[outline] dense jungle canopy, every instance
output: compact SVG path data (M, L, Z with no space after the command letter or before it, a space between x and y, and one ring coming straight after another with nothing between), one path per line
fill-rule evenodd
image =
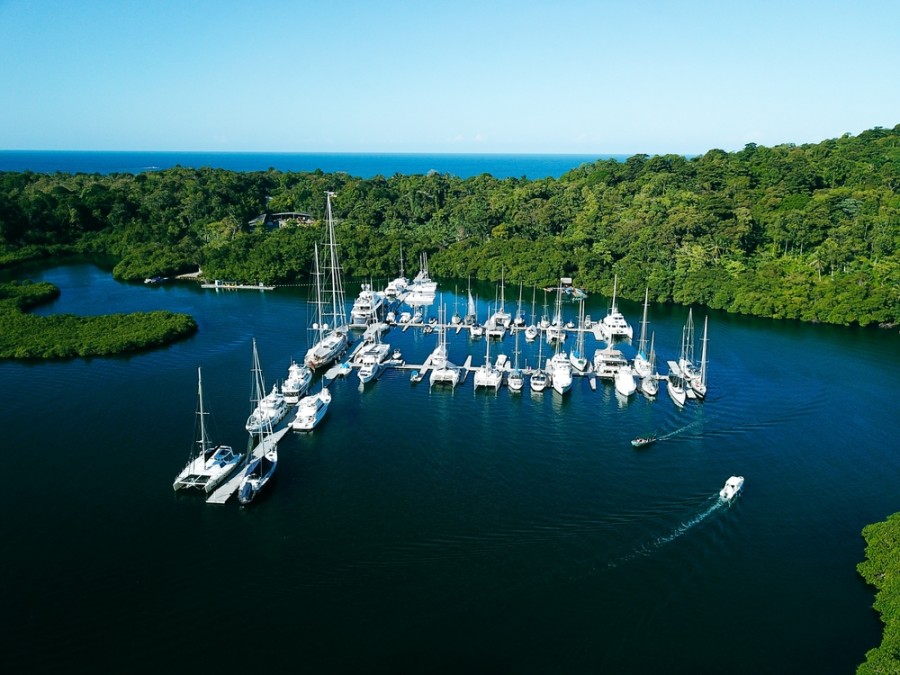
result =
M332 192L342 264L348 276L385 280L397 274L402 250L414 273L419 252L427 252L435 276L496 280L544 286L568 275L588 291L610 295L616 273L620 295L640 300L647 285L653 300L692 303L758 316L863 325L900 323L900 125L805 145L748 146L734 153L712 150L699 157L634 155L626 161L604 160L583 165L557 179L497 179L488 174L463 179L447 174L377 176L368 180L341 173L236 172L207 168L180 168L135 174L0 173L0 265L67 252L114 257L116 277L129 280L201 269L205 277L249 282L304 283L309 280L314 242L322 240L326 190ZM309 212L316 222L278 228L250 222L265 212Z

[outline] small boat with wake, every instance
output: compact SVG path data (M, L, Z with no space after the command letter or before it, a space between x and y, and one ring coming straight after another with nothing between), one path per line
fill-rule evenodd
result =
M654 443L658 440L656 434L647 436L635 438L636 439L631 440L631 445L636 448L644 447Z
M726 501L731 501L742 489L744 482L744 476L731 476L726 482L724 486L719 493L720 498Z

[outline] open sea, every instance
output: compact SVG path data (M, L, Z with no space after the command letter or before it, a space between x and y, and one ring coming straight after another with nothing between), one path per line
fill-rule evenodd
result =
M449 174L464 178L487 173L501 179L510 177L536 179L551 177L556 178L582 164L602 159L626 160L628 155L475 154L341 153L179 152L59 151L0 150L0 171L51 173L138 173L165 169L177 166L198 168L209 167L238 171L265 171L271 168L286 172L310 172L319 169L326 173L343 172L362 178L371 178L377 175L389 177L395 174L426 174L432 171Z
M875 592L854 571L864 555L863 526L900 510L897 400L886 385L900 381L898 332L774 321L709 311L709 397L679 410L666 394L620 400L610 385L577 379L569 395L473 391L472 378L455 390L411 384L407 371L390 370L363 389L354 375L332 383L333 401L323 422L310 434L291 433L280 443L278 477L256 504L207 505L200 495L172 493L172 481L186 461L194 439L197 367L201 366L213 441L245 448L254 336L268 385L284 379L290 362L306 353L307 289L282 287L270 292L202 290L196 283L125 284L91 264L17 267L16 276L50 281L63 289L60 299L36 312L89 314L165 309L193 314L201 329L192 339L136 356L44 362L0 361L0 414L5 477L0 495L0 602L4 617L0 641L6 672L280 672L703 673L849 673L880 640L881 625L872 607ZM649 311L661 367L677 355L687 307L653 304ZM411 363L421 363L434 347L437 335L393 329L384 338ZM449 331L450 360L483 362L486 343ZM465 281L439 279L444 304L464 310ZM729 506L718 502L717 492L732 473L746 477L744 492ZM483 321L498 289L485 283L474 287ZM585 311L596 319L605 315L610 298L590 296ZM642 306L620 299L619 307L637 331ZM629 439L655 431L663 439L637 451ZM534 364L538 345L521 342L521 361ZM508 284L505 305L515 313L518 287ZM515 356L510 336L490 351ZM349 305L360 287L351 280L347 284ZM578 305L567 304L564 318L576 318ZM525 313L531 315L531 289L525 289ZM698 328L708 311L693 308ZM588 336L587 353L599 345Z

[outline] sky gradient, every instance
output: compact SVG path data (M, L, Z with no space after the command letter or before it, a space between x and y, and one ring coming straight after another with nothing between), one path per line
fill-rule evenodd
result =
M0 149L183 150L302 152L568 153L701 153L714 147L734 151L751 142L764 145L813 142L900 122L900 1L730 2L615 0L377 2L344 0L326 2L166 0L0 0Z

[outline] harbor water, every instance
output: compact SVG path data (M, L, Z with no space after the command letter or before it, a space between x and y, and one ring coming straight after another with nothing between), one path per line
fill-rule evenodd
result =
M250 506L206 504L198 494L173 493L172 481L187 460L194 438L197 366L201 366L212 441L246 448L253 337L269 388L307 351L307 289L219 291L188 282L125 285L91 264L17 269L19 276L50 281L62 288L61 298L35 313L97 314L162 309L190 313L201 328L195 336L166 348L127 357L0 363L5 479L0 490L4 629L0 639L8 672L156 669L222 671L256 668L313 672L708 672L725 667L731 672L850 672L880 640L881 624L871 607L875 592L854 571L865 554L861 528L900 510L897 402L888 384L900 381L900 342L897 331L773 321L693 308L699 336L704 315L709 315L709 395L679 410L662 388L657 399L617 397L611 384L577 378L569 395L473 391L472 376L455 390L410 383L409 371L390 370L362 389L355 375L334 380L328 416L311 434L289 433L280 445L278 474L264 496ZM677 356L687 307L650 304L660 372ZM383 338L410 363L422 363L437 343L437 333L394 329ZM450 361L483 363L486 344L448 331ZM465 311L465 282L438 280L448 312ZM730 506L718 502L717 493L730 475L745 476L744 490ZM618 305L637 333L642 305L619 299ZM584 310L596 320L605 315L610 298L591 296ZM521 341L520 365L535 365L537 345ZM654 432L660 441L635 450L629 440ZM505 307L515 315L518 286L507 284ZM497 287L483 283L472 290L493 303ZM515 357L510 336L490 351ZM578 305L567 303L564 318L577 320ZM531 319L531 290L526 288L525 313ZM348 304L360 286L348 281ZM587 336L588 356L600 344Z

